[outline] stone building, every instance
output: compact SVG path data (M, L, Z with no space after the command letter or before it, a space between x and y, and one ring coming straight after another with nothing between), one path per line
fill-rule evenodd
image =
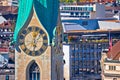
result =
M58 18L58 10L59 4L58 0L44 0L46 1L38 0L22 0L19 6L18 17L14 33L14 41L16 42L15 57L16 64L15 65L15 80L21 80L22 77L22 80L63 80L62 57L62 53L61 49L63 49L59 47L62 42L62 35L60 27L61 27L60 18Z
M101 64L102 74L102 80L120 80L120 56L119 51L120 53L120 47L119 49L120 45L120 41L118 41L111 49L109 52L103 52L101 60Z

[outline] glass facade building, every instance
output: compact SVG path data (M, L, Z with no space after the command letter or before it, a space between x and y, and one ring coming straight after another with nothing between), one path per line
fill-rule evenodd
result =
M90 18L90 13L94 10L93 7L94 6L76 6L66 5L68 6L64 5L66 6L60 6L61 14L62 17L73 17L86 18Z
M80 44L71 44L70 47L71 48L70 51L70 61L71 59L70 63L71 67L70 65L71 74L71 78L72 76L71 80L75 80L76 78L81 79L81 78L86 80L86 76L87 77L89 76L87 75L96 74L100 75L101 70L100 66L100 62L101 56L102 46L109 46L107 45L109 44L105 43L101 45L101 43L84 43Z
M101 80L101 64L100 66L101 55L102 51L107 50L108 50L109 46L109 33L108 35L105 31L103 35L102 31L101 33L97 32L98 33L93 33L89 34L85 33L68 33L64 34L64 43L63 47L65 45L69 46L69 56L68 54L68 53L65 53L67 51L63 51L66 56L66 54L68 55L67 57L70 57L67 59L65 58L64 57L65 62L64 66L65 65L67 64L67 60L69 59L69 67L70 73L69 72L70 78L70 80ZM119 32L118 33L116 32L111 32L112 40L112 45L113 45L120 39Z

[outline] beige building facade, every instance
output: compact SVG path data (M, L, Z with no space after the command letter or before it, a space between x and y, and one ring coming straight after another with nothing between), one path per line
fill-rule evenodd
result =
M102 70L102 80L120 80L120 61L118 60L119 61L115 60L111 60L106 58L105 57L101 63L102 65L101 64ZM105 53L104 54L105 56Z
M119 40L111 49L109 52L103 52L102 54L101 63L102 75L101 73L102 77L102 80L120 80L120 57L119 53L120 49L119 50L120 42Z

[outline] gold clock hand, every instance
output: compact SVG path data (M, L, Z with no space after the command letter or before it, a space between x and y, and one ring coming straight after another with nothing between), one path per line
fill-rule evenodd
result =
M40 33L37 39L36 38L37 41L41 38Z
M36 38L37 42L38 42L38 40L42 37L46 35L44 34L40 35L40 33L37 39Z

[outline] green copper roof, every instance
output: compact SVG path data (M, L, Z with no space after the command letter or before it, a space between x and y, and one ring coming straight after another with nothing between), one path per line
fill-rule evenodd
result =
M20 30L25 24L27 21L30 13L32 9L33 1L34 0L19 0L19 4L20 2L19 7L18 16L16 25L14 33L14 41L17 41L17 37Z
M54 28L56 27L58 15L58 11L59 1L57 0L20 0L20 3L19 8L17 21L14 33L14 41L17 41L17 37L19 32L24 25L29 21L29 16L30 18L29 14L30 15L33 8L34 6L37 15L41 23L48 33L49 37L49 42L50 42L52 41Z

